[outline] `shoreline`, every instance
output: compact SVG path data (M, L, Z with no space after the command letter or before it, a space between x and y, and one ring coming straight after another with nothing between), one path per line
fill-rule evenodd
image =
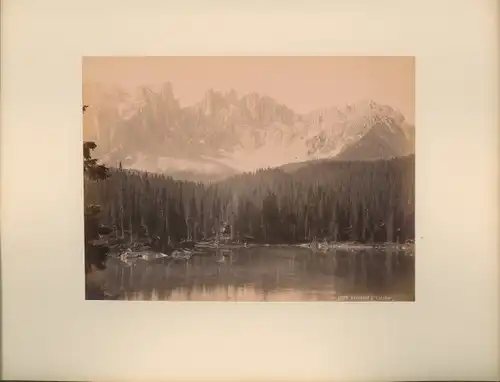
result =
M245 245L243 244L228 244L222 243L218 245L211 243L197 243L193 246L189 248L180 247L166 253L168 255L178 252L190 253L193 255L203 255L206 251L223 250L255 249L256 248L297 248L314 251L325 252L336 250L342 250L352 252L356 251L371 250L379 251L390 250L405 252L414 252L415 248L415 243L409 243L404 244L398 243L389 243L371 244L340 242L331 242L329 243L315 243L317 244L308 243L288 244L284 243L280 244L260 244L254 243ZM133 248L134 244L120 248L114 248L112 252L114 256L126 253L138 253L147 252L162 253L161 251L157 251L146 245Z

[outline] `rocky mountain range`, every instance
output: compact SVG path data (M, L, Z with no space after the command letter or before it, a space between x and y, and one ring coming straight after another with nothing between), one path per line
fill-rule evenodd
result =
M374 160L408 155L414 153L415 129L401 113L389 106L370 100L344 106L316 110L306 114L301 114L267 96L254 93L239 95L234 91L224 92L208 90L200 101L190 106L181 106L170 83L163 84L157 90L145 86L126 91L117 87L108 87L95 83L85 83L83 91L83 102L90 105L84 116L84 139L97 142L96 157L108 165L116 166L121 162L123 167L170 174L174 177L189 180L216 180L238 173L269 167L278 167L288 164L328 158L347 160Z

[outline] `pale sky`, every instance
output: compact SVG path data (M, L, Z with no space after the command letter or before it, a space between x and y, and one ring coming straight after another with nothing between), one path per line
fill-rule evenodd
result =
M415 108L415 62L413 57L334 57L303 56L297 57L259 57L255 56L221 57L191 56L193 57L84 57L83 62L83 81L117 85L125 87L140 85L158 85L168 81L172 83L175 95L183 106L192 104L200 100L209 88L225 91L233 89L241 95L251 92L257 92L271 97L300 113L305 113L321 107L340 106L362 100L371 99L379 103L387 104L402 112L408 121L414 122Z

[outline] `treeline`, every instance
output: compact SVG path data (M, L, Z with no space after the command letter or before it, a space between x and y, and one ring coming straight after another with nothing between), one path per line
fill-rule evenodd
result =
M85 266L85 295L86 299L100 299L107 298L100 285L89 281L89 277L97 270L102 270L106 268L106 259L110 248L105 244L95 243L102 238L114 232L112 229L101 224L100 218L101 210L100 206L85 197L84 212ZM84 141L82 146L83 150L83 169L85 185L85 189L88 189L90 184L101 181L103 181L109 177L109 168L99 163L98 159L92 158L92 152L97 147L95 142L88 141ZM82 112L84 113L89 105L83 105Z
M414 238L415 205L414 200L414 156L369 162L345 162L329 161L306 165L292 172L287 172L281 169L268 169L236 176L214 184L206 184L175 180L163 175L111 168L109 178L98 182L85 181L85 201L101 205L101 219L113 229L115 236L127 240L148 239L155 238L166 247L168 242L193 241L211 238L222 233L234 240L251 240L264 243L287 243L308 242L315 238L337 241L376 242L401 242Z

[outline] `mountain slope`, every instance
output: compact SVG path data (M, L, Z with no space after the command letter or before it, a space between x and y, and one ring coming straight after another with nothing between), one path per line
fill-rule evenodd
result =
M120 162L126 168L166 173L180 178L193 179L220 179L239 172L252 171L259 168L277 167L287 164L327 158L352 159L376 159L405 155L414 152L414 128L406 122L404 116L389 106L370 101L364 101L341 108L335 107L314 111L305 115L298 114L286 106L269 97L254 93L238 96L235 91L223 92L209 90L199 102L187 107L181 107L169 82L154 90L146 87L142 87L127 91L117 88L105 88L97 84L87 84L84 88L84 102L91 105L84 117L84 139L97 141L96 155L107 164L115 166Z
M344 148L335 158L346 160L369 160L382 159L390 157L398 157L407 155L412 153L413 145L413 141L408 139L405 134L404 130L395 125L387 124L377 123L363 136L356 142Z

